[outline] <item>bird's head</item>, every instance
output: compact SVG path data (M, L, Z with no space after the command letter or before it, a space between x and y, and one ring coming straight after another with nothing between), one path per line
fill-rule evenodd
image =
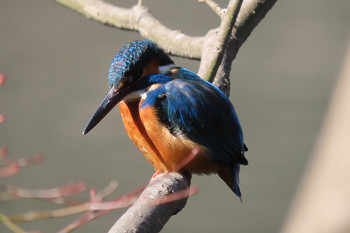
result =
M161 73L160 71L160 67L164 67L175 64L170 57L152 41L145 40L141 41L135 41L125 45L116 55L112 60L109 71L108 79L110 90L90 120L82 134L86 134L104 118L120 101L130 96L134 93L142 89L146 88L146 86L140 85L142 78L148 75Z

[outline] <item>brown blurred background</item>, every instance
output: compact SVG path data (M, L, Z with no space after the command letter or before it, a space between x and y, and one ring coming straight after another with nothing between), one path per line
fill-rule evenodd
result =
M312 150L324 118L332 91L340 71L345 49L349 38L350 4L348 0L328 1L324 0L294 1L280 0L256 28L238 53L231 74L232 82L231 99L239 115L249 150L247 155L250 165L241 169L241 187L243 194L243 205L218 177L195 176L191 181L201 189L198 194L190 198L185 209L169 221L162 232L240 232L245 233L268 232L279 232L289 206ZM6 113L7 121L0 126L0 146L5 145L9 147L9 158L29 157L40 151L46 158L42 164L21 170L19 174L0 181L25 188L49 188L64 185L71 181L85 181L89 186L101 189L113 179L117 179L121 185L113 196L121 195L149 181L154 171L125 133L118 111L114 111L86 136L81 135L83 128L108 90L107 76L110 60L125 43L141 38L137 32L124 31L99 24L61 6L53 1L35 0L0 0L0 72L4 72L7 78L4 86L0 87L0 113ZM143 0L145 4L158 19L170 28L179 29L190 35L202 35L219 24L219 18L204 4L199 4L196 0L168 1ZM23 213L32 210L53 209L57 206L38 201L23 200L0 203L0 212L7 214ZM76 218L76 216L19 224L26 230L40 230L44 232L56 232ZM107 232L114 222L125 210L113 212L80 228L75 232ZM198 62L178 58L174 58L178 64L194 71L198 69ZM115 4L127 8L137 1L110 1ZM0 232L10 232L0 224ZM224 5L228 1L219 1Z

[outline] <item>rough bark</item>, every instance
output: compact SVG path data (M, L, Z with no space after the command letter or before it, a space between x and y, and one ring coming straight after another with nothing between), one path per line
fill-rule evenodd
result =
M172 172L170 173L162 173L152 179L137 201L132 205L114 225L110 230L109 233L134 232L132 233L140 232L155 233L160 231L171 216L176 214L183 209L186 204L188 195L189 195L190 179L176 172ZM181 192L185 192L179 196L175 196L176 201L164 199L167 195Z

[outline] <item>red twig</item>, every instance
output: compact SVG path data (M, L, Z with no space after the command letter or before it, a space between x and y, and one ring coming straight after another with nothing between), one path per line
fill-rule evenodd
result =
M4 114L0 114L0 124L4 122L6 118Z
M11 164L3 168L0 168L0 177L5 177L13 175L18 173L19 169L19 168L18 164Z
M193 148L190 154L179 164L177 166L175 170L177 172L179 171L192 161L200 151L200 148L198 147L194 147L196 148Z
M0 148L0 159L1 159L7 155L8 154L8 150L6 146L4 146Z
M82 192L86 190L87 187L85 183L81 182L76 183L72 182L67 185L62 187L49 189L35 189L37 190L27 189L17 188L12 186L6 185L2 185L0 191L3 191L8 193L16 197L25 198L32 198L47 199L63 197L74 195Z
M11 164L16 164L20 167L27 167L42 162L43 158L44 157L40 154L37 154L33 156L28 158L22 158L17 160L4 158L0 160L0 167L4 166L8 166Z
M4 73L0 73L0 86L4 84L6 77L5 79L5 74Z
M141 187L127 194L112 201L108 202L101 202L104 197L100 197L99 192L96 196L94 189L90 193L92 200L89 204L89 211L84 214L78 219L59 231L59 233L67 233L92 220L102 216L110 212L115 209L122 208L132 205L139 195L144 190L145 186Z

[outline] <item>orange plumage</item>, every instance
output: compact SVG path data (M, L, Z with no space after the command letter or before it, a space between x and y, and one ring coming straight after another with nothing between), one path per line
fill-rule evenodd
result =
M191 153L194 148L200 148L199 152L195 157L184 169L185 170L192 173L202 173L209 174L218 171L219 165L213 161L208 154L208 150L203 146L197 144L183 137L172 135L166 127L161 123L156 115L153 107L149 107L141 108L142 101L138 101L128 102L122 101L119 105L122 118L125 128L129 136L136 146L140 149L147 159L158 172L166 172L175 171L178 167Z

